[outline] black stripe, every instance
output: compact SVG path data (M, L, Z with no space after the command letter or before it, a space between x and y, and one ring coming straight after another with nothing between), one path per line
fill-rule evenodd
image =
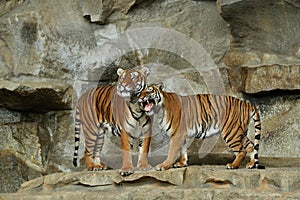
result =
M239 141L235 141L234 143L230 145L230 148L234 149L232 148L236 147L240 145ZM239 151L240 153L240 150Z
M126 123L133 128L135 128L135 126L129 123L128 119L126 119Z
M255 135L255 139L258 140L260 140L260 136L262 135L259 134L257 135Z
M259 149L259 144L256 144L254 147L254 149L258 151Z
M80 128L79 127L75 127L75 132L80 132Z
M147 121L141 126L144 127L150 123L149 121L152 120L149 118L151 117L147 118Z
M206 138L207 130L203 132L205 133L203 135L202 133L202 138L205 139Z
M77 159L73 159L73 163L74 167L77 167Z
M261 130L261 125L259 124L257 125L255 125L255 129Z
M258 163L256 163L257 169L264 169L266 168Z
M224 138L223 138L226 143L228 143L232 141L237 134L237 132L236 132L232 134L231 135L232 132L231 131L227 133ZM228 125L230 125L228 129L231 130L234 128L232 127L236 124L231 123Z
M165 110L163 108L163 114L159 123L162 124L164 120L165 116ZM160 110L159 108L158 112Z
M80 140L80 138L79 137L75 137L75 142L79 142Z
M132 117L137 121L144 115L137 116L137 117L133 114L135 114L132 110L132 108L128 105L127 105L130 111Z
M258 159L258 154L255 154L254 157L256 159Z
M166 128L166 132L168 132L170 130L172 122L172 119L171 122L169 124L167 130Z
M139 147L142 147L143 145L143 140L140 139L139 142Z

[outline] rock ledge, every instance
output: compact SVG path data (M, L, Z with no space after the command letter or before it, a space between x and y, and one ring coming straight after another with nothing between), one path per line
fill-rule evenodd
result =
M24 183L19 191L13 194L1 194L0 199L83 199L87 198L92 199L140 199L144 198L151 199L163 198L174 199L211 199L230 198L237 199L255 197L260 199L269 198L300 198L300 168L268 168L264 170L250 170L246 169L228 170L224 169L224 166L190 166L186 168L172 169L165 171L153 171L143 172L137 171L135 174L125 177L120 176L117 170L113 170L94 172L59 173L47 175Z

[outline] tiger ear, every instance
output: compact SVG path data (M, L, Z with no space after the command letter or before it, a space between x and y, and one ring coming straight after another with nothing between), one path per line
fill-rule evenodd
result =
M124 71L124 69L120 68L118 68L117 71L117 75L120 76Z
M148 76L149 72L149 68L147 67L142 67L141 70L145 76Z
M160 91L162 91L164 88L165 87L163 82L159 82L157 85Z

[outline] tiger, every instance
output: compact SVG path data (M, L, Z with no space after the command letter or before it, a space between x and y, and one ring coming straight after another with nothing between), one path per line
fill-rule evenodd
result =
M75 149L73 159L73 166L77 166L80 132L82 127L85 139L85 150L84 155L88 171L93 171L104 170L109 168L101 162L100 155L104 142L104 135L109 132L116 136L121 136L122 161L122 167L119 173L123 176L129 175L133 173L134 169L130 152L131 142L132 138L139 138L139 144L140 150L138 164L138 169L143 170L150 170L151 166L148 161L148 155L151 138L151 130L150 119L137 103L136 99L147 84L147 77L150 70L146 67L142 67L127 70L120 68L117 69L118 81L116 85L101 86L91 89L81 96L77 102L75 118Z
M172 167L183 167L187 166L188 157L187 152L188 144L191 139L204 139L212 136L216 134L220 134L226 143L235 154L235 158L233 162L226 165L227 169L234 169L238 168L245 157L247 152L250 153L250 161L245 167L252 168L264 169L265 167L259 164L258 157L259 144L261 133L261 125L259 113L255 106L247 102L231 96L222 96L211 94L199 94L186 96L182 96L177 94L164 91L164 87L163 83L150 85L142 91L138 101L140 105L145 111L148 116L157 115L159 126L170 138L170 144L167 158L161 163L156 166L156 170L166 170ZM255 131L255 137L254 144L247 136L248 127L251 117L254 121ZM178 151L180 155L179 160L176 162Z

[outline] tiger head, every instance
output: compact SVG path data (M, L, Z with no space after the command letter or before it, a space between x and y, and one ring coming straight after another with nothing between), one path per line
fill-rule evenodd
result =
M125 70L121 68L118 68L117 73L119 77L118 76L117 89L117 94L122 97L127 98L138 96L141 92L146 86L147 85L147 81L146 79L149 72L149 70L146 66L141 68L135 69L129 69Z
M161 92L164 88L163 82L158 84L153 84L147 87L142 91L138 100L138 101L143 109L147 115L153 115L157 110L157 106L161 106L163 103L163 96Z

